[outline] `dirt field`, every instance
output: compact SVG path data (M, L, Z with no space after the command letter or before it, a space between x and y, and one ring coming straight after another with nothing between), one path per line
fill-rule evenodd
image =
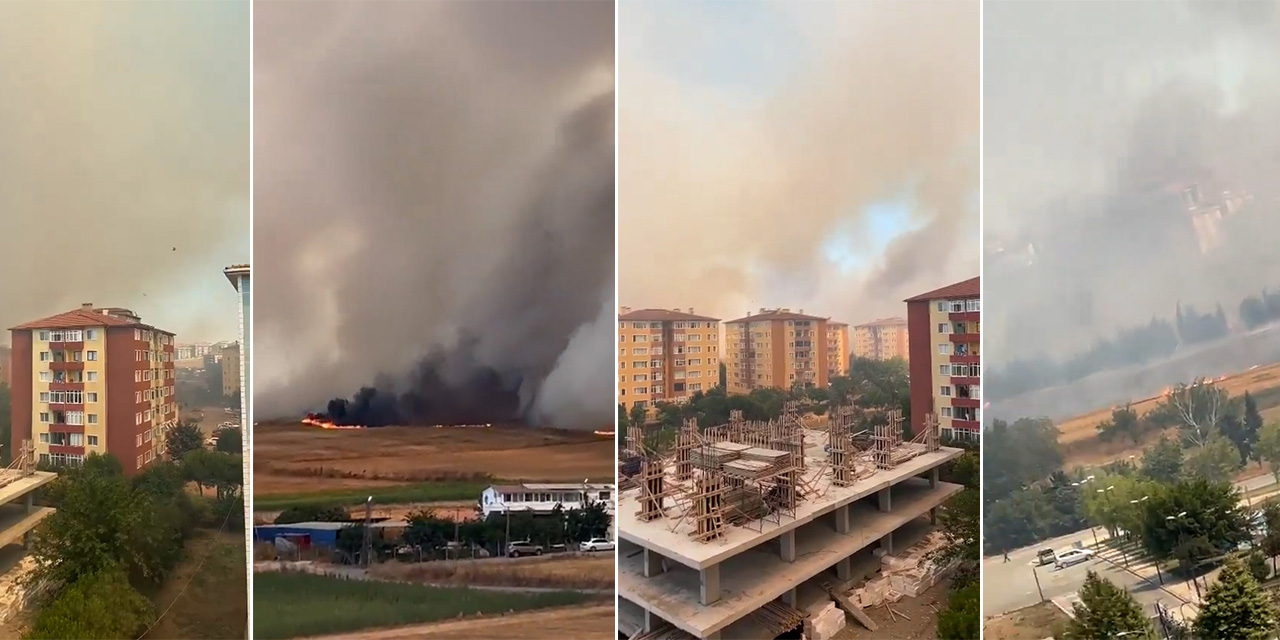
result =
M465 586L469 585L577 589L612 589L614 585L614 553L598 553L594 554L553 555L525 558L494 558L490 559L441 561L410 564L394 562L371 567L370 574L379 579L432 584Z
M495 427L487 429L395 427L355 430L325 430L296 423L284 424L260 423L254 435L254 494L261 495L383 487L412 483L500 478L511 480L581 482L584 478L603 479L614 476L614 440L582 432L518 427Z
M1069 617L1055 605L1045 602L1008 613L988 620L984 623L983 638L987 640L1040 640L1051 637L1069 622Z
M1070 470L1078 466L1094 466L1130 456L1139 456L1144 448L1159 440L1162 434L1153 432L1137 444L1127 440L1118 442L1104 443L1097 438L1097 425L1110 417L1113 407L1106 407L1058 423L1059 441L1063 446L1065 458L1063 467ZM1215 384L1229 393L1233 397L1242 395L1247 391L1255 395L1280 387L1280 363L1256 368L1239 374L1229 376ZM1161 400L1160 396L1133 402L1132 407L1140 415L1155 408ZM1280 419L1280 406L1269 408L1263 405L1263 419Z
M610 603L606 604L551 609L494 617L481 617L406 627L318 637L329 640L522 640L530 637L531 630L537 630L537 637L556 638L614 638L614 606Z
M883 606L872 607L864 611L878 626L877 632L870 631L846 614L846 627L834 636L833 640L933 640L937 638L937 613L947 606L950 580L944 580L914 599L906 597L890 606L895 610L892 614Z
M444 501L389 505L376 505L372 511L372 517L376 519L388 519L399 520L406 519L411 514L424 510L431 510L438 516L458 522L468 521L479 517L476 511L477 501ZM281 514L281 510L263 510L254 512L254 523L263 524L272 523ZM350 507L349 511L353 516L364 517L364 507Z

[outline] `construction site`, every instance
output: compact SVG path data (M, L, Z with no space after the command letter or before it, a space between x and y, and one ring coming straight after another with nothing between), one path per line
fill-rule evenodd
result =
M39 588L25 580L33 562L26 554L26 535L56 510L49 507L34 506L34 492L58 477L55 473L36 471L34 448L31 440L25 440L11 464L0 470L0 625L4 625L16 614L26 608Z
M938 420L930 414L921 433L905 441L900 411L871 411L849 406L831 407L824 430L805 427L798 404L788 402L779 420L747 421L735 410L728 424L700 429L695 420L686 420L671 446L647 445L643 427L629 427L619 469L618 546L619 638L642 640L831 638L848 624L846 614L873 633L877 626L863 608L889 604L929 589L949 568L933 564L929 551L942 543L935 529L938 508L964 487L939 481L939 466L962 455L962 450L940 446Z

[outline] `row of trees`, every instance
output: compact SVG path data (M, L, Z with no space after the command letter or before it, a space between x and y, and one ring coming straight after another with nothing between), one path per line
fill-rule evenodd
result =
M980 555L980 454L976 449L968 451L960 458L941 469L940 475L944 481L960 483L966 488L944 506L940 514L939 523L946 542L931 559L942 564L956 563L957 568L951 582L947 608L938 613L937 626L938 638L979 638L981 620L979 571Z
M1221 305L1217 305L1214 311L1202 313L1190 306L1178 305L1173 321L1156 317L1146 324L1119 329L1113 337L1101 339L1085 351L1061 361L1042 355L1016 360L1003 367L990 369L987 373L989 381L987 386L999 395L988 395L994 399L1011 397L1039 389L1075 381L1096 373L1121 367L1151 362L1171 356L1179 346L1203 343L1224 338L1230 333L1230 324ZM1259 296L1247 296L1239 303L1238 314L1241 324L1249 330L1280 320L1280 294L1264 290Z
M156 617L154 606L138 591L164 582L184 555L184 542L200 527L243 528L241 456L206 450L201 446L177 460L170 459L154 462L133 478L126 477L119 462L110 455L90 454L82 464L60 467L58 478L41 490L40 503L58 509L30 534L30 553L37 562L30 579L51 587L50 599L39 613L27 638L34 640L137 637ZM191 494L186 488L189 482L217 488L214 498Z
M1274 637L1280 620L1280 613L1271 597L1259 584L1256 578L1240 558L1230 558L1214 584L1209 587L1198 615L1188 628L1183 628L1175 619L1161 618L1159 623L1167 628L1158 636L1155 625L1129 592L1090 571L1079 593L1080 601L1074 605L1074 615L1063 635L1067 640L1094 640L1100 638L1130 637L1151 639L1159 637L1218 639L1263 640Z

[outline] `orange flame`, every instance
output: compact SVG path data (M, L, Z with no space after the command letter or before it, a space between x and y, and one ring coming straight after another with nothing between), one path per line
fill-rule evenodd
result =
M596 430L592 432L595 435L611 437L617 436L615 431L610 431Z
M355 425L338 425L331 422L313 419L311 418L304 418L301 423L325 429L338 430L363 429L366 427Z

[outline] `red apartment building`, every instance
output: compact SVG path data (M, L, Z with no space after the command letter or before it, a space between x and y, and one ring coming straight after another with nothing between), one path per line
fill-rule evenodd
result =
M179 420L175 392L174 334L143 323L134 312L119 308L96 308L88 303L77 309L12 327L11 380L13 444L32 439L39 462L78 463L91 453L112 454L130 476L165 454L164 437Z
M907 299L908 314L909 360L912 428L917 434L924 424L925 416L930 413L936 414L943 435L959 439L978 439L981 431L980 278L976 277Z

